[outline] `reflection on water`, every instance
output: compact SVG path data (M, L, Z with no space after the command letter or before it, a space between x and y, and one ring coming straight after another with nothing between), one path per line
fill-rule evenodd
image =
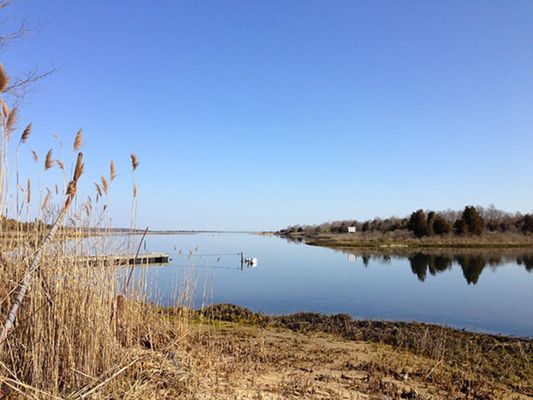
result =
M526 252L520 253L521 250L501 250L493 249L484 251L474 250L458 250L443 252L436 252L431 250L411 252L383 253L374 253L366 251L349 250L343 250L343 252L348 252L348 261L356 263L360 256L364 265L368 266L371 260L384 264L389 264L392 258L403 259L408 259L412 271L422 283L426 280L428 272L433 276L451 269L454 265L458 265L462 269L463 275L467 283L475 285L478 281L481 274L486 267L494 268L511 263L515 263L524 267L526 271L533 272L533 252Z
M486 249L433 249L415 250L404 248L386 248L343 251L284 240L278 237L246 234L149 235L147 239L147 252L161 251L169 254L171 261L168 265L141 268L149 281L151 300L166 305L174 304L184 294L180 290L185 284L197 288L194 306L209 303L233 303L258 312L278 314L306 311L331 314L346 313L356 318L399 320L411 320L438 323L471 330L533 337L533 290L533 250L517 249L490 250ZM245 257L257 258L256 268L241 263L241 251Z

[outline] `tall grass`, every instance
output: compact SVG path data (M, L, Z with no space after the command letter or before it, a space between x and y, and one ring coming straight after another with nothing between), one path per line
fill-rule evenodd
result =
M136 278L127 293L120 293L124 288L117 279L117 268L108 265L102 257L95 263L89 263L86 256L104 254L117 247L116 238L110 230L111 220L108 205L108 193L117 175L114 162L110 162L109 177L102 176L95 193L84 195L77 189L78 180L83 180L81 156L76 154L82 146L82 130L78 131L73 141L73 159L77 159L71 181L62 192L60 182L53 188L32 185L29 177L24 188L19 183L18 161L12 165L8 153L16 127L16 109L11 110L2 98L0 161L0 208L1 212L0 235L0 323L4 323L19 298L20 306L0 351L0 399L8 393L12 396L24 398L58 398L123 397L118 393L137 393L143 386L136 376L129 387L115 378L128 373L133 367L138 368L139 349L155 347L154 328L156 317L153 310L143 305L144 281ZM177 338L184 336L179 323L165 324L157 320L157 334ZM50 149L44 157L44 174L57 167L66 175L64 163L53 158L54 150ZM22 132L17 146L27 146L31 141L31 123ZM0 65L0 92L7 88L8 76ZM132 224L134 228L137 190L133 179ZM136 156L131 155L132 171L136 170L139 164ZM18 295L25 284L26 290L22 298ZM11 178L13 171L18 176L14 183ZM19 211L27 209L25 220ZM38 154L32 150L31 155L37 161ZM85 239L89 234L98 236L90 240ZM88 228L101 228L96 234ZM51 231L55 223L57 231Z

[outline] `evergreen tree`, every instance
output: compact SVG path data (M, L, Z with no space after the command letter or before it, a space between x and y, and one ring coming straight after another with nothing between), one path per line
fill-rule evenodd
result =
M338 229L338 232L341 233L348 233L348 226L343 222Z
M468 228L463 220L464 219L457 219L454 224L454 232L459 235L463 235L468 234Z
M428 228L426 216L424 211L420 209L420 210L412 213L409 222L408 226L409 230L413 232L416 237L422 237L428 234Z
M427 235L429 236L433 236L435 232L434 231L434 222L436 214L432 211L431 210L428 214L427 219Z
M529 214L526 214L523 219L522 224L522 228L521 228L524 233L533 233L533 215Z
M464 223L467 228L467 231L473 234L477 235L481 235L485 228L485 223L483 219L474 206L467 206L463 212L461 220L462 219Z
M452 229L451 224L440 215L438 214L434 217L432 227L434 234L436 234L441 235L450 233Z

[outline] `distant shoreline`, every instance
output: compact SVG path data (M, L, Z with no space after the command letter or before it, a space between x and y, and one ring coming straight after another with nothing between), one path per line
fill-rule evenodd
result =
M332 248L337 249L364 249L371 248L375 249L382 248L406 248L410 249L425 248L462 248L466 249L493 248L533 248L533 236L529 235L502 233L493 233L477 236L460 237L451 235L417 238L409 236L401 237L395 237L385 234L366 234L362 233L344 234L326 234L308 235L304 233L278 233L275 234L290 241L300 242L308 245Z

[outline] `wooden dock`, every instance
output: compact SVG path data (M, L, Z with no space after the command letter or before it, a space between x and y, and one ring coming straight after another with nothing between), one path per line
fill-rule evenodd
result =
M136 257L135 255L109 255L93 256L77 258L77 261L81 262L85 262L89 264L95 264L103 261L106 264L118 266L123 265L140 265L166 264L169 262L169 258L168 254L162 253L149 253L147 254L140 254Z

